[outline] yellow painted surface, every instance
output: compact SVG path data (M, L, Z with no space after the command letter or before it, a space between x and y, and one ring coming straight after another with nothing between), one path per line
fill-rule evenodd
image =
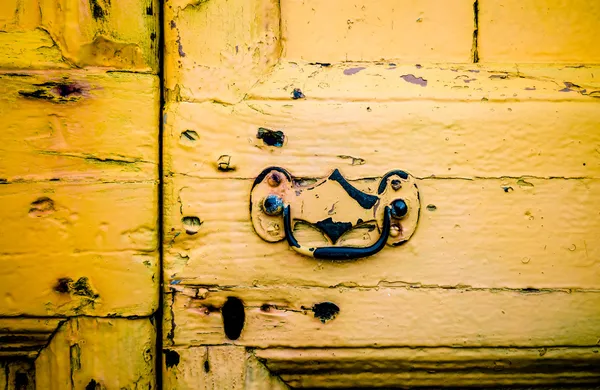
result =
M118 389L156 389L156 322L151 318L158 308L159 264L158 242L159 96L160 81L158 76L159 4L158 0L14 0L0 1L0 180L0 270L0 358L4 377L0 376L0 388L9 390Z
M482 62L566 63L588 63L597 64L600 60L600 46L597 41L600 37L600 2L581 0L555 0L533 1L507 0L500 1L492 0L479 0L479 55Z
M0 386L9 389L157 389L156 361L163 363L163 387L169 389L269 389L407 385L596 384L600 317L600 174L598 6L580 1L548 1L538 4L513 1L269 0L165 0L163 26L159 26L159 0L4 0L0 5L0 262ZM347 263L319 261L292 251L286 242L266 243L253 228L248 208L253 179L267 166L281 166L308 183L338 168L357 187L372 193L382 174L397 168L411 172L419 189L422 209L416 230L405 245L387 248L375 256ZM298 198L299 217L310 214L310 207L330 210L326 195L341 198L342 190L322 186L323 198L302 210L308 198ZM260 127L283 132L285 141L279 148L256 136ZM246 315L238 338L224 330L240 319L240 309ZM323 236L298 230L302 242L324 242ZM159 210L159 171L164 171L164 210ZM232 316L225 304L238 297L241 306ZM318 314L322 303L338 307L336 313ZM164 237L158 237L159 213L164 213ZM159 75L158 50L164 53L164 74ZM336 212L359 213L341 202ZM157 353L157 336L162 333L165 351ZM158 310L163 312L163 332L157 330ZM159 107L160 86L164 86L165 107ZM165 47L158 47L159 33L165 32ZM161 135L165 161L158 159ZM159 292L164 294L165 307L159 308Z
M98 69L81 71L0 72L0 115L3 119L2 141L0 151L3 155L0 165L0 178L10 182L21 180L32 181L57 179L61 181L130 180L151 181L156 179L158 156L157 140L158 134L158 78L153 75L115 72L107 73Z
M533 4L486 1L417 2L407 1L280 1L225 1L168 1L165 14L166 102L164 119L164 264L165 290L164 343L180 356L179 365L164 365L168 386L186 388L205 376L187 367L202 367L208 345L252 347L267 367L294 388L478 385L518 384L523 386L568 384L585 386L598 381L594 366L600 312L599 235L600 119L595 5L554 1ZM310 184L337 168L358 188L372 191L383 173L402 168L416 177L423 210L415 233L406 244L354 262L323 262L294 252L286 242L267 243L255 232L248 208L254 178L268 166L279 166ZM239 338L229 339L224 328L232 323L225 305L233 296L241 300L246 317ZM257 135L260 127L284 133L281 147L270 145ZM339 313L325 320L315 314L318 303L336 303ZM296 230L297 236L312 242L326 242L318 233ZM316 192L336 198L336 190L322 187ZM332 208L321 198L309 207ZM360 354L373 350L381 355L366 359ZM425 354L436 363L427 370Z
M470 62L471 56L473 28L473 0L448 0L441 3L436 0L404 0L400 1L388 0L365 1L360 0L281 0L281 15L283 46L283 56L286 60L328 63L347 61L378 61L383 59L401 62Z
M421 348L386 348L328 349L301 349L283 348L255 350L256 356L260 358L271 371L281 376L284 381L295 388L320 388L333 384L340 387L368 387L374 384L383 387L391 387L400 384L417 387L432 386L436 387L442 382L446 387L485 386L495 388L499 386L531 385L532 382L538 386L579 385L583 388L595 385L598 379L598 374L582 371L563 372L560 376L550 373L531 373L540 367L546 367L569 360L576 363L580 368L597 365L599 358L595 348L455 348L440 347L435 349ZM367 367L371 370L369 372L355 373ZM489 372L487 376L482 376L481 372Z
M69 320L60 327L49 344L40 354L35 361L37 389L53 390L100 389L124 389L128 390L147 389L155 389L156 383L154 369L154 360L156 356L155 329L149 318L134 320L122 318L90 318L80 317Z
M287 243L266 243L254 232L248 211L248 196L252 180L196 179L180 176L167 182L166 199L172 199L173 205L166 219L165 254L167 278L174 284L239 286L291 284L297 286L364 286L371 287L391 285L433 287L471 286L477 288L509 288L596 289L600 286L599 266L600 244L596 238L600 227L599 209L600 182L590 179L480 179L454 180L430 178L418 181L423 210L415 233L407 243L397 248L387 248L372 258L346 263L318 261L298 255L289 248ZM196 234L187 234L182 218L186 216L196 216L203 222Z
M290 389L278 377L274 376L256 358L252 352L246 351L245 347L227 346L210 346L208 347L184 348L175 348L165 350L164 358L165 362L165 372L164 389L197 390L219 390L223 389L240 390L283 390Z
M169 100L186 99L215 100L229 102L240 100L249 88L257 82L278 60L281 52L279 0L250 0L210 1L167 0L165 10L165 69L167 76L164 82Z
M157 72L158 67L158 20L159 4L158 0L121 0L117 1L99 0L82 1L76 0L8 0L0 3L0 67L6 69L28 69L97 66L122 69Z

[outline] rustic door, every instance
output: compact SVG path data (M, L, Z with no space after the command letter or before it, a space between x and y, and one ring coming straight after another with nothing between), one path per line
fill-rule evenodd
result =
M0 218L0 389L227 389L467 387L591 387L600 385L600 156L599 7L595 2L550 0L541 4L511 0L376 0L4 0L0 5Z
M477 1L253 0L208 1L168 0L165 9L164 201L165 385L167 389L322 388L578 385L585 387L600 380L598 345L600 337L600 181L600 97L597 67L600 51L596 42L600 7L582 1L566 2ZM409 213L387 232L382 209L400 195ZM365 226L357 203L380 202L371 227ZM370 257L346 260L342 246L364 247ZM278 379L257 382L256 358ZM387 244L405 242L399 246L373 247L386 232ZM396 169L411 175L405 178L384 176ZM394 180L403 188L393 195ZM411 191L414 179L420 200Z

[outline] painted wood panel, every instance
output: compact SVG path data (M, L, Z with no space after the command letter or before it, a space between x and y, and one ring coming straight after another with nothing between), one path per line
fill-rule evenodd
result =
M498 289L382 287L368 288L352 287L322 288L291 286L219 287L215 286L175 287L171 305L173 326L166 332L174 345L232 344L262 348L273 347L387 347L396 346L419 347L509 347L596 346L598 338L597 325L600 320L600 293L596 291L576 291L572 292ZM238 339L231 340L224 334L224 321L240 321L240 315L225 317L222 307L231 296L243 301L245 314L243 328Z
M599 209L600 185L596 179L500 179L448 180L432 178L418 181L422 205L421 217L415 234L405 245L395 248L387 247L374 257L346 263L320 261L298 255L284 242L274 244L263 241L253 230L248 209L251 180L211 179L194 179L184 176L177 176L166 182L165 271L168 283L240 286L289 284L301 286L376 286L380 285L501 287L520 288L598 288L600 280L598 261L600 248L597 236L600 226ZM185 224L184 217L197 217L201 223L194 234ZM354 181L355 186L373 191L378 181Z
M156 180L158 159L158 78L152 75L116 72L108 73L96 71L58 71L10 72L0 73L0 115L3 119L0 150L3 155L0 165L0 177L4 182L47 180L78 181L108 180Z
M156 380L153 361L156 359L155 328L150 319L131 320L123 318L91 318L79 317L70 320L61 326L50 343L40 354L35 363L35 376L38 389L57 390L94 389L122 389L131 390L156 388Z
M6 69L30 69L65 68L94 66L153 72L158 71L158 22L159 0L91 0L87 1L69 0L7 0L0 3L0 67Z

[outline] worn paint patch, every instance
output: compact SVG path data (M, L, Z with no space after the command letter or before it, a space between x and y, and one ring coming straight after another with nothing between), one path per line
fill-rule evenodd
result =
M285 139L285 135L283 131L277 130L271 130L266 128L260 127L258 130L256 137L257 139L261 139L265 145L270 146L279 147L283 147Z
M188 235L193 235L197 233L203 223L197 216L186 216L182 218L182 222L185 230Z
M54 201L47 197L40 197L34 201L30 204L30 208L28 213L30 217L41 217L53 214L56 210Z
M350 68L346 69L343 71L344 75L353 75L365 69L365 67L353 67L355 68Z
M417 77L412 74L408 74L406 75L402 75L401 78L405 81L414 84L419 85L423 87L427 86L427 80L421 77Z
M300 88L295 88L293 91L292 95L292 99L296 100L299 99L305 98L305 96L301 90Z
M67 80L57 82L53 81L33 85L34 90L22 90L17 93L26 98L47 100L56 103L74 102L80 100L84 93L87 87L75 82L70 82Z

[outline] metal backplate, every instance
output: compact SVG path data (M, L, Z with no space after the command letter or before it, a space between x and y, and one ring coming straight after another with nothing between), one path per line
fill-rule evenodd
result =
M276 242L287 238L293 248L304 254L311 255L319 248L367 248L383 240L382 233L388 232L384 243L394 246L407 241L415 233L420 211L419 193L414 178L402 170L392 171L380 178L374 178L347 181L337 169L328 176L316 179L296 178L283 168L271 167L260 173L254 183L250 198L250 211L254 229L261 238L269 242ZM384 226L386 210L390 211L389 226ZM289 214L289 225L287 230L284 217L286 209Z

